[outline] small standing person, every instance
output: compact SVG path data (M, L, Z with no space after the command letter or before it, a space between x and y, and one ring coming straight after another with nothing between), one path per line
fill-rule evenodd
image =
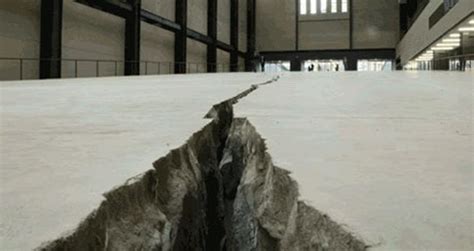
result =
M260 60L261 70L263 72L265 72L265 60L264 56L260 56Z

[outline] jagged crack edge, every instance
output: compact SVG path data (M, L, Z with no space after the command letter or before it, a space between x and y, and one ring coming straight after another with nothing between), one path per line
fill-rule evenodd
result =
M261 86L267 85L276 82L280 79L280 78L279 74L271 79L261 83L256 84L252 84L249 88L240 93L235 96L223 101L220 103L213 105L209 111L208 111L204 117L206 119L216 119L217 117L217 112L220 108L221 106L229 104L234 105L238 103L240 99L244 98L245 97L251 93L256 90Z

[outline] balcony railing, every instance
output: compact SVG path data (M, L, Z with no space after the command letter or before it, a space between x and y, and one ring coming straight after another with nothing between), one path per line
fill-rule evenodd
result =
M413 61L404 67L405 70L438 70L461 71L474 71L474 54L464 54L462 55L453 55L438 57L434 58L430 60L420 61Z

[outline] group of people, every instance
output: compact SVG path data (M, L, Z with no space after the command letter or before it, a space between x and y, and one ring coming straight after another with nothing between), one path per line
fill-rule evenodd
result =
M265 70L265 57L261 55L256 55L254 61L254 62L257 61L260 66L261 71L264 72ZM315 66L312 62L307 68L308 71L311 72L315 71ZM334 70L339 72L340 68L339 64L336 64ZM317 72L318 71L322 71L322 69L321 65L318 64ZM257 71L257 69L255 66L254 71Z
M308 69L309 73L310 72L314 71L315 67L314 64L310 64L307 69ZM336 64L335 69L335 71L339 71L339 64ZM321 71L322 70L320 65L318 63L318 71Z

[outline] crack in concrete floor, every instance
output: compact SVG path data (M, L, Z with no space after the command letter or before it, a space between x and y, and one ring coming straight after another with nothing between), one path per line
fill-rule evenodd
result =
M263 139L246 118L234 118L232 106L261 86L278 81L278 76L271 80L251 87L245 91L212 107L205 118L213 118L204 128L193 134L183 146L173 150L167 155L154 162L154 169L131 179L125 184L105 194L105 199L98 208L85 219L73 233L42 245L38 250L365 250L368 246L327 216L297 199L299 195L297 185L287 171L273 165Z

